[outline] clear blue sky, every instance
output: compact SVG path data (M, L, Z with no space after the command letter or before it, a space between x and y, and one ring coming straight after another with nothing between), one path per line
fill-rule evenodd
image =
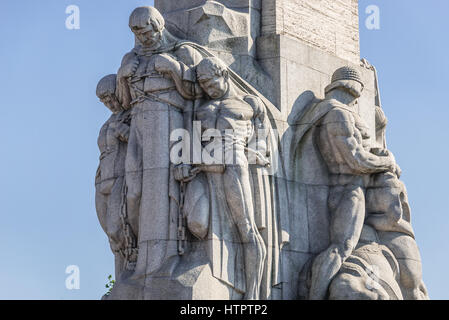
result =
M106 238L97 221L94 203L94 178L98 162L96 139L101 126L108 116L108 111L95 98L96 83L104 75L116 72L122 57L133 45L133 39L127 26L129 13L139 5L152 5L152 1L124 0L15 0L0 1L0 86L3 120L0 129L2 152L0 163L1 220L0 225L0 299L99 299L104 292L108 274L113 274L113 260ZM413 211L413 220L424 263L424 278L433 299L448 299L449 279L445 275L449 261L449 221L446 183L449 179L448 171L449 109L447 97L449 78L449 41L447 37L449 2L441 0L419 1L396 0L392 1L360 0L362 56L378 67L384 108L390 121L388 132L389 145L404 171L403 179L407 185ZM365 7L376 3L380 8L382 30L372 31L365 29ZM69 291L65 287L65 268L69 265L79 265L81 274L81 289ZM81 9L81 30L67 30L65 8L73 3Z

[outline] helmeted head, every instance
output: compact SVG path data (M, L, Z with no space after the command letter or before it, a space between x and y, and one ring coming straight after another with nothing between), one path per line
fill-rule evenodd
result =
M228 79L229 79L229 75L227 67L220 59L212 57L204 58L198 65L196 70L197 74L197 78L203 90L207 93L210 98L214 99L218 99L224 96L227 92L229 88Z
M159 47L161 44L162 36L162 32L165 27L165 21L163 17L158 10L153 7L149 6L145 6L136 8L131 14L129 21L129 26L132 31L143 46L150 47Z
M104 77L100 80L97 86L96 90L96 94L100 101L114 113L120 112L123 109L115 94L116 88L116 74L112 74Z
M352 67L348 66L343 67L338 69L333 73L331 84L326 87L325 92L327 94L334 90L343 90L352 95L356 99L360 97L362 92L364 88L364 85L359 71Z

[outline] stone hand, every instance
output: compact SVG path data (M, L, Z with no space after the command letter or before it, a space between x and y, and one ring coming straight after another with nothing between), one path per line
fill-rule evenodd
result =
M382 148L373 148L369 151L373 154L380 157L386 157L388 161L388 163L389 171L394 174L398 176L398 178L401 176L402 172L400 168L397 164L394 155L389 150Z
M161 54L156 56L155 61L155 69L160 73L169 73L179 69L179 64L176 60L169 56L165 54Z
M129 138L130 130L129 126L125 124L121 123L116 129L116 136L121 140L125 142L127 142Z
M389 167L391 172L395 174L399 177L401 173L401 169L399 167L396 162L396 160L392 152L388 150L385 150L386 156L388 159L390 164Z
M174 169L174 176L177 181L182 182L188 182L192 180L195 177L199 170L196 168L191 169L193 168L191 167L193 166L189 165L182 164L177 166Z

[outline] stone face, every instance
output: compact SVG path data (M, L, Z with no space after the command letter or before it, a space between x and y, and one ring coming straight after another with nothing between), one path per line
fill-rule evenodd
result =
M116 284L107 299L424 299L429 297L423 283L419 251L415 241L406 189L399 179L401 172L391 152L386 147L386 118L381 106L375 69L365 60L359 62L357 1L254 0L155 0L156 7L138 7L131 15L130 26L136 40L135 47L125 55L116 76L108 76L100 82L97 93L102 102L114 113L101 130L98 144L102 153L96 181L98 215L116 257Z

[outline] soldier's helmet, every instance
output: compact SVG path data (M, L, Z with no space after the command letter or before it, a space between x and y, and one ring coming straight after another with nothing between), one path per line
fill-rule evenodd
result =
M356 69L347 65L336 70L333 74L331 84L325 89L326 93L338 88L348 89L355 97L359 98L364 88L364 84L360 72ZM361 85L360 86L354 83L355 82Z
M332 82L335 82L343 80L351 80L356 81L363 85L364 85L360 75L359 71L354 68L348 66L344 66L344 67L337 69L334 73L332 77Z

